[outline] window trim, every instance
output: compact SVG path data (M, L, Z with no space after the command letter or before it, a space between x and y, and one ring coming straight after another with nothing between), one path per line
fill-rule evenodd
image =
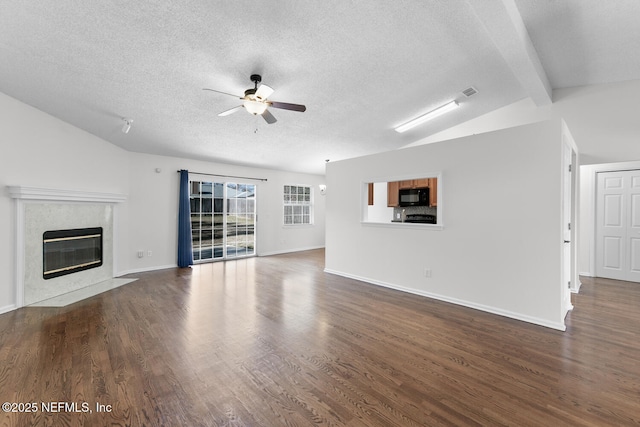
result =
M282 189L282 226L286 228L295 227L306 227L313 226L315 221L314 214L314 197L315 197L313 185L305 184L283 184ZM299 206L303 207L308 205L309 209L309 222L305 222L295 223L296 222L287 223L286 220L287 215L286 211L288 206L294 207ZM285 192L287 187L291 188L292 187L309 189L309 200L307 204L303 199L302 203L288 203L285 199L287 193ZM292 221L295 214L291 213ZM291 191L289 191L288 195L292 195ZM304 218L305 214L301 213L302 217Z

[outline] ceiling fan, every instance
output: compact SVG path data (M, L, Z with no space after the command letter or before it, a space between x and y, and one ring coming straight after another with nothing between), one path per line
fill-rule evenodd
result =
M261 76L257 74L252 74L249 79L255 84L255 87L245 90L243 98L229 93L207 88L202 89L236 97L244 101L242 104L231 109L219 113L218 116L226 116L234 113L243 108L253 115L261 115L269 125L274 123L278 120L271 114L267 108L270 107L301 112L307 111L304 105L271 101L267 99L275 90L264 84L257 86L261 81Z

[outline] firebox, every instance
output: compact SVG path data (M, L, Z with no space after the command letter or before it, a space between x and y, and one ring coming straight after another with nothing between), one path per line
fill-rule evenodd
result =
M43 235L43 279L49 279L101 266L103 262L102 248L103 244L103 231L102 227L47 231Z

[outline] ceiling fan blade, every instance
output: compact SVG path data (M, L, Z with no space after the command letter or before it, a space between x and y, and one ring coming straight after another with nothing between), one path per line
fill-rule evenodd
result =
M298 104L295 104L279 102L269 101L268 104L275 108L283 109L288 110L302 112L306 111L306 106Z
M262 84L257 90L255 94L256 97L263 100L267 99L274 91L272 88L264 84Z
M277 120L269 111L270 110L265 110L262 114L262 116L268 124L272 124L278 121Z
M234 113L240 109L243 108L243 105L240 105L228 110L222 112L217 115L221 117L227 116Z
M225 92L220 91L208 88L203 88L203 90L211 91L214 92L231 96L235 97L239 99L243 99L243 97L240 97L236 95Z

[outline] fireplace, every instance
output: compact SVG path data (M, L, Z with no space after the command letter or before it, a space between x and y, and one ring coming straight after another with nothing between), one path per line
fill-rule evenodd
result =
M113 279L116 270L114 253L118 206L127 200L126 195L100 192L18 186L8 186L9 195L15 202L15 308L27 306L99 284ZM64 240L44 243L44 240L71 237L63 235L43 236L49 231L77 230L82 228L97 229L86 234L102 234L102 238L93 237L82 243L86 251L76 250L75 256L85 252L82 257L86 260L86 253L91 253L87 261L78 262L77 258L71 263L67 262L71 257L71 253L58 254L64 261L54 260L54 255L45 261L45 251L60 245ZM65 274L58 277L43 273L68 268L67 264L75 265L86 264L84 271L74 270L74 274Z
M85 270L102 266L103 262L103 227L94 227L92 228L72 229L48 231L43 233L43 276L45 280Z

